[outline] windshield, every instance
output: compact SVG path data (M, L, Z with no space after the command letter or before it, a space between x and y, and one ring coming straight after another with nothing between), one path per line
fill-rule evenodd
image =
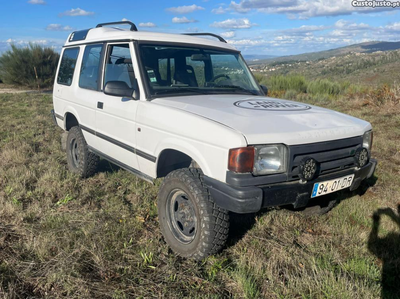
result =
M152 97L161 96L172 96L194 94L244 94L261 95L262 93L254 79L240 54L235 52L197 47L191 47L156 45L140 45L141 58L145 73L144 80L146 80Z

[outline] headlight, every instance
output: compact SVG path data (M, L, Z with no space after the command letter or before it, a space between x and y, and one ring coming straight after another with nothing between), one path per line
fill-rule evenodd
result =
M373 132L371 131L367 131L369 132L365 132L363 136L363 147L367 149L370 153L372 149L373 137Z
M260 175L280 173L286 172L287 168L287 150L286 146L282 145L268 145L264 146L255 146L255 157L253 171L253 175Z

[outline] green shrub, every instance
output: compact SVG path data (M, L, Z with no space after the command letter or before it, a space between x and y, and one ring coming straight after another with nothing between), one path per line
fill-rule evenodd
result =
M355 94L360 94L364 93L364 94L369 92L370 91L370 87L365 85L355 84L350 84L344 91L342 88L342 94L350 94L348 95Z
M264 82L266 78L263 74L259 73L253 73L254 76L256 80L259 84L262 84L263 80Z
M309 82L307 89L307 93L317 95L327 94L328 95L336 95L340 94L341 90L342 90L340 84L335 82L332 82L326 79L318 79L320 80L316 80Z
M27 47L20 48L14 45L11 45L11 49L3 54L0 58L0 77L4 83L25 86L33 88L40 86L40 88L52 86L59 57L59 54L52 49L47 47L41 47L40 45L31 44ZM36 79L36 72L38 77Z
M296 100L298 93L297 91L293 90L287 90L284 96L285 99L294 100Z
M284 76L280 75L278 76L273 76L268 79L268 83L266 84L270 90L276 90L274 91L283 90L291 90L296 91L300 93L305 93L307 90L307 83L304 77L299 75L294 75Z

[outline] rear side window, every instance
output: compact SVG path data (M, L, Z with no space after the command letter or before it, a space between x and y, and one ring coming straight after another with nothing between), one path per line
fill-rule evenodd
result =
M72 82L74 70L75 70L76 61L78 56L79 50L79 48L69 48L64 50L61 62L57 79L57 83L60 84L70 86Z
M79 87L94 90L98 89L99 70L100 66L100 59L103 46L101 43L96 45L86 46L83 57L79 81Z

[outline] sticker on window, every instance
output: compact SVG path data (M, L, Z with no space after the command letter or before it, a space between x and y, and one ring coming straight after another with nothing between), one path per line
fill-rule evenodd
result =
M157 81L154 70L147 70L148 75L151 83L156 83Z

